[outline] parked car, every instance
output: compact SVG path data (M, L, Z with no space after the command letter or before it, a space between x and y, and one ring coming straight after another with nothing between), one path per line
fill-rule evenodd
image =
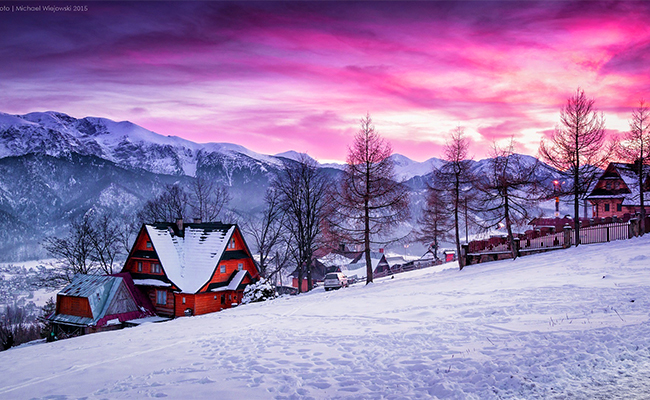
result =
M346 287L349 285L347 277L343 273L339 272L333 272L335 273L330 273L325 276L324 283L324 287L326 291L333 289L338 289L342 287Z

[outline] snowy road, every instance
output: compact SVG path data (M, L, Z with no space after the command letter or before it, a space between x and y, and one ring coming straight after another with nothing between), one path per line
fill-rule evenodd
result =
M327 293L320 289L308 294L245 306L212 315L179 319L174 321L0 352L0 398L133 398L154 397L236 399L407 399L430 398L473 399L650 399L650 237L529 256L521 259L468 266L465 270L421 270L397 275L394 279L381 279L369 286L359 285Z

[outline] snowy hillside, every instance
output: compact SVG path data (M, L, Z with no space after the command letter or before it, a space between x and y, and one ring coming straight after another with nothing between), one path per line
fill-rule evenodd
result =
M650 323L650 236L606 244L590 245L512 260L469 266L462 271L424 269L382 279L369 286L358 285L327 293L321 288L307 294L243 306L223 312L45 344L16 348L0 353L0 398L139 398L150 397L242 399L399 399L433 398L456 399L650 399Z

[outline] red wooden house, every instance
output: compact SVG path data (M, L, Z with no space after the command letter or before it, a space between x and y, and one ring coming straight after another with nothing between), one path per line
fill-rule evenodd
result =
M185 224L180 220L175 223L160 223L143 225L136 240L122 271L130 273L135 283L151 300L158 315L175 317L187 315L199 315L217 311L234 306L242 301L244 286L259 280L259 272L238 226L218 222Z
M108 276L77 274L69 284L57 294L56 309L48 318L52 325L54 334L60 338L105 330L118 329L126 322L155 315L152 303L135 286L129 274L116 274Z
M644 193L644 197L646 213L650 213L650 180L648 180L648 172L647 167L644 167L643 187L639 188L638 182L637 167L635 164L618 163L610 163L599 179L590 194L586 197L593 206L593 217L622 217L626 214L633 215L640 210L641 206L640 201L640 188Z

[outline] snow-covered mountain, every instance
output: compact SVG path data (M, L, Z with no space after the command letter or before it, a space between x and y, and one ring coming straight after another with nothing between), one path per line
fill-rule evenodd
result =
M48 111L17 115L0 113L0 224L4 229L0 230L0 254L6 254L9 248L33 249L42 237L57 231L71 219L91 208L101 208L119 215L134 214L148 200L159 194L168 183L188 184L196 176L205 177L228 187L232 198L231 207L241 214L251 213L262 208L264 193L276 171L288 160L296 160L304 155L293 150L273 155L260 154L234 143L197 143L175 136L163 136L127 121L117 122L105 118L89 117L78 119L59 112ZM397 179L405 182L412 194L411 198L415 216L422 205L423 194L431 178L431 172L442 165L442 161L435 158L422 162L416 162L402 155L393 154ZM344 168L345 164L321 164L328 175L335 177ZM477 170L483 170L488 160L473 162Z
M194 176L205 160L207 155L217 153L241 163L246 161L255 163L277 165L281 164L277 158L256 153L236 144L224 143L214 143L200 144L175 136L163 136L127 121L117 122L104 118L89 117L77 119L62 113L49 111L31 113L23 115L12 115L0 113L0 157L17 156L33 153L50 155L56 157L73 153L96 156L127 168L140 168L155 173L173 175L185 175Z

